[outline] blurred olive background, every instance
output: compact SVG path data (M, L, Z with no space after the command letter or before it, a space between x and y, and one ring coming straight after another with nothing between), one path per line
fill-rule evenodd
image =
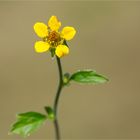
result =
M9 136L8 133L10 126L15 120L15 115L20 112L37 111L45 114L44 107L46 105L53 105L54 98L58 82L58 73L55 59L51 58L49 53L38 54L34 52L34 43L39 39L33 31L33 26L35 22L39 21L47 23L48 20L51 15L56 15L62 23L62 27L67 25L76 27L77 33L74 39L68 43L70 47L70 55L62 58L62 62L64 71L72 73L80 69L93 69L102 74L106 75L110 80L108 83L99 85L80 85L74 82L68 87L63 90L59 105L59 116L61 132L63 139L130 139L140 138L140 2L126 1L122 2L96 1L76 1L78 2L70 1L69 2L63 1L60 2L56 1L29 1L14 2L2 1L0 3L0 89L0 140L9 139L16 139L20 140L25 139L15 135ZM32 139L41 140L50 139L54 138L54 130L53 123L48 121L43 127L26 139L28 140Z

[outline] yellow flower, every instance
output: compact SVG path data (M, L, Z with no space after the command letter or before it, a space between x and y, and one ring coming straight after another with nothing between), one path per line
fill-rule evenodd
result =
M61 32L59 30L61 26L61 22L58 20L56 16L51 16L48 22L48 25L44 24L45 23L39 22L35 23L34 28L34 30L38 37L42 38L42 41L38 41L36 42L34 48L35 46L35 51L38 53L42 53L48 51L49 49L52 54L53 55L57 55L59 58L68 54L69 54L69 49L66 43L66 41L70 40L75 36L76 32L76 31L73 27L67 26L63 28Z

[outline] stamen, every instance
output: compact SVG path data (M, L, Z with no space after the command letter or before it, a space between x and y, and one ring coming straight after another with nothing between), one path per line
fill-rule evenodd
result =
M55 32L57 31L53 31L49 33L48 40L53 43L56 43L60 41L61 39L59 33Z

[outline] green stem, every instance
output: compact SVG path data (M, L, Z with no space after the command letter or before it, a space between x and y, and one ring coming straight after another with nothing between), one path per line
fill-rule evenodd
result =
M57 116L57 111L59 99L61 91L63 87L63 75L61 63L60 59L56 56L57 63L59 72L59 83L58 88L55 99L54 104L54 108L55 118L54 123L56 136L56 140L60 140L60 132Z

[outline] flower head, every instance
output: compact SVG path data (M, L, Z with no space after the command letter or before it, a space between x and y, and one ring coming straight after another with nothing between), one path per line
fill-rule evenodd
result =
M38 41L36 42L34 48L35 46L35 51L38 53L42 53L48 51L49 49L53 56L56 55L59 57L59 58L68 54L69 54L69 49L67 45L66 41L70 40L75 36L76 32L76 31L73 27L67 26L63 28L61 32L59 30L61 26L61 22L58 20L56 16L51 16L51 17L48 22L48 25L44 24L45 23L39 22L35 23L34 28L35 33L39 36L38 37L42 38L42 41Z

